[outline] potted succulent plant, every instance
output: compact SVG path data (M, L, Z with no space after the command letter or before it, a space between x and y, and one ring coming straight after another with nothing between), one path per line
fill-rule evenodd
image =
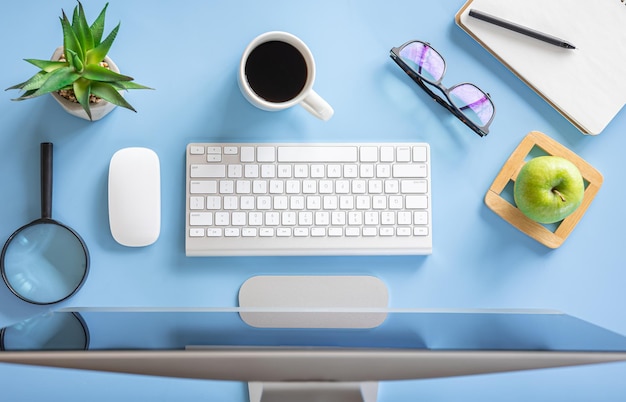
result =
M131 89L151 89L134 82L132 77L120 74L119 70L107 54L119 31L120 23L103 39L105 18L108 2L93 23L89 26L80 0L74 9L71 23L63 10L60 18L63 32L63 46L57 48L50 60L30 59L24 60L40 68L39 72L26 81L6 89L18 89L24 91L22 95L14 100L20 101L33 98L50 93L70 114L90 120L99 120L117 105L135 111L119 92Z

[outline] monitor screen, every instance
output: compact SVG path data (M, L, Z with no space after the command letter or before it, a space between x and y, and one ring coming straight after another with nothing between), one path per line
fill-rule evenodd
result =
M434 310L354 309L350 310L228 309L103 309L86 308L61 310L34 317L1 330L0 362L8 362L180 377L221 379L243 381L372 381L460 375L626 360L626 337L577 318L553 311L491 310ZM339 318L352 314L376 314L381 325L363 328L275 328L250 325L256 315L277 316L297 314L305 322L308 315L337 314Z
M284 347L438 350L475 351L479 350L546 351L590 351L607 352L626 351L626 337L569 315L551 311L479 310L466 311L444 310L412 310L364 311L354 310L355 314L382 314L386 316L380 325L370 328L260 328L249 325L241 316L294 314L288 310L240 309L174 309L170 310L148 309L102 309L87 308L61 310L33 317L1 330L2 349L7 350L83 349L94 350L181 350L201 346L224 347ZM298 312L303 317L321 312L309 309ZM347 314L344 310L324 311L327 314Z

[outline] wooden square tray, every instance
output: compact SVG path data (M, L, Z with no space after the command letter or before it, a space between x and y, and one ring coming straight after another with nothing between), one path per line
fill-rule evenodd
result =
M508 159L490 187L485 197L485 202L488 207L505 220L521 231L549 248L558 248L568 237L584 214L602 185L603 177L598 171L576 154L543 133L536 131L532 131L521 142ZM528 155L534 147L538 147L548 154L562 157L569 160L577 166L586 182L586 186L582 203L574 212L559 223L557 228L553 231L547 227L527 217L515 206L503 198L501 194L510 181L514 182Z

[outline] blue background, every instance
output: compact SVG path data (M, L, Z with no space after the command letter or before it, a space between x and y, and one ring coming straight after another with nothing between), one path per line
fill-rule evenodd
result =
M50 96L17 103L9 100L19 95L14 91L0 93L0 238L6 239L15 229L39 216L39 142L52 141L56 149L53 217L79 231L89 247L92 259L90 276L80 292L60 306L235 306L239 285L255 274L371 274L379 277L389 286L391 307L450 308L544 308L557 309L626 335L623 249L624 151L626 144L626 114L620 113L598 137L584 136L453 23L463 0L361 2L346 0L304 2L284 1L199 1L110 0L106 32L122 21L118 37L109 54L123 71L156 91L133 91L126 96L138 113L119 108L94 124L67 115ZM431 256L381 257L295 257L187 258L184 253L184 171L186 143L223 141L282 142L346 142L423 141L431 144L434 252ZM532 130L542 131L583 157L604 175L604 184L581 222L561 247L552 251L512 227L487 208L482 198L514 147ZM379 401L425 400L540 401L623 401L626 397L626 363L597 366L382 384ZM26 367L0 364L0 392L10 400L186 400L244 400L245 390L241 383L168 379ZM316 91L336 109L330 122L319 121L299 107L276 113L260 111L249 104L240 93L235 78L241 52L252 38L269 30L285 30L303 38L314 54L317 66ZM107 181L108 162L115 151L128 146L149 146L159 154L162 172L162 226L160 239L152 246L134 250L115 243L108 228ZM428 41L444 55L449 66L443 84L471 81L490 93L498 111L489 136L481 139L423 93L388 56L389 49L413 38ZM4 4L0 36L2 40L0 87L5 88L29 78L36 70L22 58L48 58L62 40L58 15L73 10L74 1L21 0ZM23 303L2 286L0 290L0 327L48 309ZM89 22L95 18L105 2L85 0Z

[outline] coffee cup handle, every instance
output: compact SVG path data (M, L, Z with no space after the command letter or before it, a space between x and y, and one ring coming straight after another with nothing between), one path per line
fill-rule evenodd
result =
M311 90L307 96L300 103L305 110L312 114L316 117L324 121L329 120L333 116L334 112L333 108L322 97L318 95L315 91Z

